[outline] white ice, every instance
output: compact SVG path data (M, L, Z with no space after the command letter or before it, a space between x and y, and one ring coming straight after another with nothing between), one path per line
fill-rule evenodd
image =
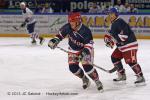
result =
M67 59L67 54L62 51L58 49L52 50L48 48L47 43L49 39L47 39L43 46L38 45L36 46L31 46L29 38L0 38L0 100L149 100L150 96L150 65L150 40L138 40L139 44L138 61L142 68L146 80L147 86L135 87L134 82L136 78L131 68L123 63L126 70L127 76L127 83L123 85L113 84L112 79L116 77L116 73L112 74L109 74L98 69L97 70L99 74L101 80L104 86L104 93L99 93L96 88L95 84L91 81L92 83L88 90L82 90L82 81L71 73L68 68ZM95 61L94 63L107 69L111 69L113 66L110 59L110 56L113 50L109 48L105 47L103 40L99 39L95 39ZM77 93L77 95L46 95L46 93L54 93ZM60 43L59 47L60 46L66 49L67 47L67 40L65 40ZM30 92L37 93L42 93L39 95L29 95ZM26 96L21 94L25 92ZM9 92L12 95L8 95Z

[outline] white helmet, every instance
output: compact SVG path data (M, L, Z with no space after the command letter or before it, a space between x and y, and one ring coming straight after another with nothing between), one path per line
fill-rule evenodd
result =
M21 2L20 5L21 6L26 6L26 3L25 2Z

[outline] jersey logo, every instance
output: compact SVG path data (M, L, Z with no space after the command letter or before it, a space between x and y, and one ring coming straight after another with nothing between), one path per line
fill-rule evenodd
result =
M126 41L128 37L127 35L123 35L123 31L121 31L119 35L118 33L118 37L119 37L121 41Z
M78 46L84 46L84 44L74 39L70 36L68 36L70 40L71 41Z

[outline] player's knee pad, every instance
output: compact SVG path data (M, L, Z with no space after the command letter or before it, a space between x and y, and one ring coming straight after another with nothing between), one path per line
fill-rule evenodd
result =
M83 65L83 67L85 71L89 76L92 80L97 81L95 80L99 80L99 78L98 74L96 70L92 65L88 64L89 65Z
M85 65L83 65L83 67L86 73L89 74L90 74L95 70L93 66L89 64Z
M73 73L74 73L78 72L79 69L81 69L78 64L69 64L69 70Z
M83 71L79 66L78 64L70 64L69 67L70 71L75 75L81 78L84 76L84 72Z

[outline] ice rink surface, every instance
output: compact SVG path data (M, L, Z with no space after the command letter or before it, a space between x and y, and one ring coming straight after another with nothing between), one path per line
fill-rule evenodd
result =
M41 45L33 46L30 43L30 38L0 38L0 100L149 100L150 96L150 65L150 40L138 40L139 44L138 61L142 68L145 76L147 85L139 87L135 87L134 82L136 78L131 68L123 63L126 70L127 76L127 83L122 85L118 84L113 84L112 79L116 77L116 73L110 74L104 72L98 69L97 70L99 74L100 78L103 83L104 87L104 93L99 93L96 88L95 84L91 79L92 85L86 90L82 90L82 81L73 75L69 70L67 62L67 54L63 52L58 49L52 50L46 46L49 39L46 39L44 45L40 46ZM95 45L94 44L95 51L95 59L94 63L107 69L111 69L113 66L110 59L110 56L113 50L109 48L105 47L103 40L99 39L94 39ZM58 45L66 49L67 47L67 40L64 40Z

